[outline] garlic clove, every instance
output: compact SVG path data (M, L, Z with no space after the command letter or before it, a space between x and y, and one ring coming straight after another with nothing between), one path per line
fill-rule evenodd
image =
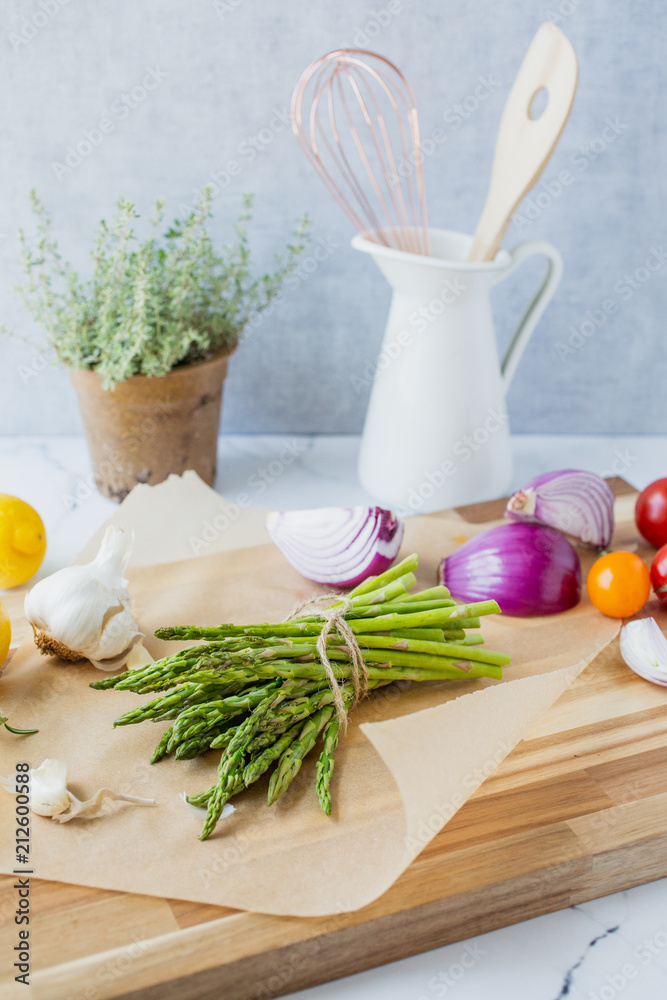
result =
M109 672L122 668L126 670L139 669L155 661L143 644L144 634L137 632L132 641L130 648L125 650L113 657L109 657L99 660L95 658L89 657L90 663L98 669Z
M92 666L101 671L110 672L116 671L126 667L128 661L134 647L134 642L128 647L127 647L115 656L98 659L90 655L88 659ZM136 642L140 642L142 637L142 633L138 633L136 637Z
M146 648L143 643L143 639L140 638L133 646L129 654L125 663L125 670L139 669L152 663L155 662L154 658Z
M97 665L102 661L108 661L122 656L124 662L137 641L143 637L143 633L139 632L137 625L128 609L119 606L109 610L108 614L103 621L103 628L95 642L94 647L88 653L88 658ZM114 669L102 666L102 669Z
M640 677L658 685L667 686L667 639L654 618L645 618L629 621L620 631L620 649L623 660Z
M107 787L101 788L90 798L84 801L79 800L67 787L67 765L63 760L47 758L38 768L30 770L30 805L33 813L50 818L59 823L66 823L75 818L84 819L96 819L109 813L108 804L117 801L140 805L155 805L155 800L118 793ZM0 785L11 794L17 794L15 776L7 777L0 776Z
M67 765L61 760L48 758L43 761L39 768L30 770L30 803L32 811L38 815L54 817L66 811L70 805L70 800L67 788Z
M33 628L36 643L42 653L54 655L73 662L87 657L100 669L112 670L123 666L133 647L143 637L130 611L130 597L124 575L133 545L133 536L114 524L107 528L96 557L91 563L66 567L38 582L26 596L25 613Z

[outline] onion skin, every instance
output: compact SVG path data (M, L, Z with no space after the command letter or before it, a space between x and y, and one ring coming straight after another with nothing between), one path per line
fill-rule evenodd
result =
M403 537L404 523L391 512L379 507L355 507L271 512L267 519L267 529L272 539L291 565L306 578L316 583L343 589L355 587L369 577L384 573L396 559Z
M442 561L440 571L441 582L448 587L455 598L465 602L495 599L504 614L521 617L538 616L559 613L578 605L581 595L581 569L577 554L573 546L556 529L534 524L515 523L492 528L471 539Z
M508 502L505 517L511 520L548 526L571 535L588 545L601 550L608 548L611 541L614 524L614 495L608 483L601 477L588 471L569 469L549 472L533 478L511 497Z

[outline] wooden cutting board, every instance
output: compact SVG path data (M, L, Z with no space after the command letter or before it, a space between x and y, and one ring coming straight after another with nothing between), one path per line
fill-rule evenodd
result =
M260 1000L281 995L667 875L667 692L636 677L622 662L616 644L595 660L381 899L355 913L312 919L265 916L205 905L33 880L31 938L34 952L29 996L43 1000L109 1000L203 1000L218 995L227 1000ZM0 876L0 996L13 996L19 987L11 982L11 954L16 941L14 879ZM622 480L611 480L616 495L617 543L629 547L638 542L633 516L635 490ZM457 509L463 522L486 523L501 517L504 500ZM20 641L22 594L13 595L6 602Z

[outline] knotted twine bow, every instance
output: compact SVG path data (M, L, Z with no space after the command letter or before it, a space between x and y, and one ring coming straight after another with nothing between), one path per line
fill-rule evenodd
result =
M350 708L368 693L368 671L355 635L344 616L352 606L352 600L335 592L304 600L296 605L284 621L288 622L299 616L304 609L312 607L317 615L325 622L316 643L317 651L333 694L334 704L341 731L345 732L347 725L347 712L343 696L331 662L327 653L327 639L331 633L339 635L350 655L354 696ZM334 607L328 606L333 599L338 604Z

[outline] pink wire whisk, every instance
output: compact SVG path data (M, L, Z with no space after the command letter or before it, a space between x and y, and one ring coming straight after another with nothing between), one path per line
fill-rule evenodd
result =
M340 49L323 56L307 68L296 85L292 98L291 117L293 130L308 159L355 227L370 240L411 253L429 256L429 250L418 117L412 90L402 73L388 60L374 53L359 49Z

